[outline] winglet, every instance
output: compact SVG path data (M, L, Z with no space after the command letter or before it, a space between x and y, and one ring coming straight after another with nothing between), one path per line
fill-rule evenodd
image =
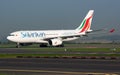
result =
M114 28L110 30L109 33L112 33L116 30Z

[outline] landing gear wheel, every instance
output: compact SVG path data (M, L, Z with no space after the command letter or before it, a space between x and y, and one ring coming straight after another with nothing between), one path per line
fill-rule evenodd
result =
M64 47L64 44L60 44L62 45L55 46L58 47Z
M48 47L47 44L40 44L39 47Z
M60 46L60 47L64 47L64 44L63 44L61 45Z
M20 43L17 43L17 44L16 48L20 48Z

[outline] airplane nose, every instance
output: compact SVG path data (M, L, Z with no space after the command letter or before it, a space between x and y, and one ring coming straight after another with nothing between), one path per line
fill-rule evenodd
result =
M9 36L6 37L8 38L6 39L11 40L11 37Z
M13 36L7 36L7 39L10 41L14 41L15 40Z
M13 36L7 36L7 39L10 41L14 42L15 40Z
M17 39L19 39L13 36L7 36L7 38L8 40L13 42L17 42Z

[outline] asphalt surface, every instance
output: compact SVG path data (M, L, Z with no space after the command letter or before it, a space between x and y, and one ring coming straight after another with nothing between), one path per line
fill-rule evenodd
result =
M120 61L119 59L115 60L108 59L104 60L106 59L68 59L59 58L61 59L53 58L0 58L0 74L9 75L108 75L106 74L115 75L120 75ZM29 50L9 48L0 48L0 54L31 54L91 54L91 52L81 52L77 51L73 52L65 51L47 51ZM107 54L105 53L100 53L102 52L93 53L92 51L92 54ZM118 54L120 53L115 53Z
M9 75L29 75L27 74L32 75L120 75L120 60L110 60L94 59L63 59L47 58L1 58L0 61L0 73L5 74L3 73L7 73Z

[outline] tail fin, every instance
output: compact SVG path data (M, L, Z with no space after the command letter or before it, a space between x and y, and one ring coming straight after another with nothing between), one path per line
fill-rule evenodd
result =
M80 32L89 32L93 31L89 28L91 28L91 24L93 16L94 10L89 10L88 14L86 16L83 20L79 27L75 29L78 30Z

